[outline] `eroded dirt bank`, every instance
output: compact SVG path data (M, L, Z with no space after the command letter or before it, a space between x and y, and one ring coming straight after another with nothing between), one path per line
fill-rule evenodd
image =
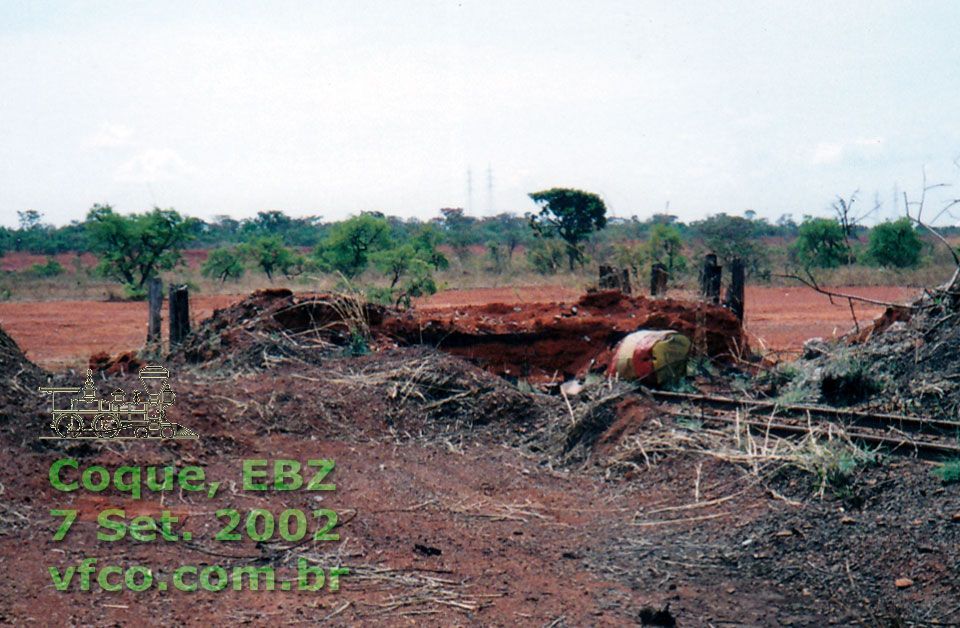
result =
M696 352L724 362L749 351L737 319L725 309L702 303L628 296L612 291L588 294L564 303L491 304L440 308L422 307L401 311L370 305L360 305L333 295L295 295L286 290L259 291L238 304L216 312L195 335L182 355L190 362L209 362L223 355L232 355L253 340L255 334L274 333L297 337L320 329L322 338L342 343L354 334L370 335L377 345L426 345L473 360L492 373L536 381L560 381L606 367L617 342L626 334L639 329L672 329L684 332L693 340Z
M140 349L145 341L147 316L145 303L89 301L61 302L0 302L0 324L20 345L34 362L48 369L57 370L85 365L90 355L103 351L112 355ZM748 286L745 326L751 338L751 345L766 351L783 352L786 357L795 356L806 339L817 336L828 338L844 333L854 325L846 301L829 299L808 289ZM514 287L445 291L422 301L419 306L434 309L443 309L465 305L480 306L496 302L509 304L565 302L575 301L578 297L576 290L560 287ZM241 301L246 295L200 295L191 296L191 309L195 323L205 319L215 310ZM837 288L839 290L875 299L897 301L911 298L917 290L898 287ZM856 314L862 324L881 314L884 307L856 303ZM677 293L676 299L689 296Z

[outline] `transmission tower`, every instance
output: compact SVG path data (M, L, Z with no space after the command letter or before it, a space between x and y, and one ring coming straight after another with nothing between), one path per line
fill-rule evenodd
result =
M466 209L467 213L472 213L473 203L472 173L472 170L468 168L467 175L467 205Z
M492 216L494 212L493 189L493 181L492 168L488 163L487 176L487 190L488 202L487 213Z

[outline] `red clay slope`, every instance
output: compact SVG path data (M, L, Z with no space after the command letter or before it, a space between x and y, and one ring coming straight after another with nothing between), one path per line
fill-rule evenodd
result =
M428 344L448 353L472 359L491 372L540 382L560 380L605 368L619 339L638 329L673 329L689 335L697 352L726 361L746 350L743 331L736 318L727 310L706 303L624 296L615 290L588 294L566 303L491 304L440 308L421 307L400 311L368 304L363 309L375 346ZM312 330L340 345L350 337L341 315L343 310L331 295L295 295L286 289L255 292L241 302L213 314L180 353L189 362L203 362L242 351L256 329L262 332L287 331L299 335Z
M712 357L727 360L745 350L746 345L741 325L728 310L705 303L676 300L626 296L616 291L588 293L568 303L493 304L432 309L425 307L386 314L378 329L387 335L407 343L431 344L446 352L476 360L493 372L541 381L567 378L584 373L592 368L605 368L616 344L623 336L638 329L672 329L688 334L697 350Z

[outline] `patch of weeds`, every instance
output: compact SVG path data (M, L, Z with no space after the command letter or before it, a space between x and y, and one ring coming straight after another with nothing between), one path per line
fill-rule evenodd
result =
M672 381L668 380L659 387L664 391L681 393L694 394L698 392L689 379L683 376Z
M831 359L824 369L820 385L820 392L825 401L835 406L848 406L856 404L870 397L879 390L879 384L868 374L868 367L860 357L847 352L841 352Z
M601 375L594 373L587 373L584 379L584 386L587 387L596 385L601 383L607 379L607 378Z
M148 293L146 289L132 284L124 284L123 289L123 300L128 301L143 301L147 299Z
M932 471L939 479L942 484L950 484L960 482L960 459L955 459L953 460L945 461L939 465Z
M393 292L390 288L375 286L368 286L365 290L367 300L371 303L373 303L389 307L393 306L394 298Z
M693 418L687 417L676 417L676 424L681 427L688 430L693 431L698 431L702 429L703 425L702 421Z
M800 376L801 372L800 368L794 363L786 363L779 366L776 370L776 374L782 379L787 382L795 381Z
M840 440L830 440L823 443L811 438L798 453L793 463L813 475L816 490L821 498L828 489L836 497L848 500L856 498L854 482L859 471L863 468L878 462L879 457L876 452L864 449L854 444Z
M360 357L371 352L367 336L357 330L351 330L347 343L344 347L343 352L346 357Z
M776 397L776 402L783 405L802 405L813 401L813 396L809 390L798 386L790 386Z
M697 377L702 375L712 379L720 376L720 372L709 358L698 357L687 361L687 373L688 377Z
M65 272L64 268L51 256L46 256L46 264L33 264L28 270L24 271L27 274L34 277L43 278L49 278L59 276Z

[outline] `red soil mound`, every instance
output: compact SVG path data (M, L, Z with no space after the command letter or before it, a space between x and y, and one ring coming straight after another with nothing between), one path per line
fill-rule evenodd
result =
M421 308L385 316L381 329L390 336L411 343L432 344L447 352L480 361L493 372L543 381L580 375L594 367L605 368L616 344L625 335L638 329L673 329L688 335L700 351L712 357L726 360L746 348L740 324L729 311L709 304L676 300L626 296L614 290L586 294L574 302L554 304L534 303L514 305L496 304L437 309Z
M475 360L491 372L541 381L564 379L606 367L616 343L627 334L638 329L674 329L690 336L698 352L726 361L747 349L743 332L736 318L723 308L698 302L625 296L615 290L588 294L568 303L491 304L440 308L420 307L403 312L367 304L362 309L375 344L432 345L448 353ZM344 307L334 297L319 295L294 295L286 290L258 291L242 302L215 313L184 353L187 360L197 362L244 350L244 343L253 336L251 332L289 332L298 336L314 328L338 345L349 338L347 327L343 322Z

